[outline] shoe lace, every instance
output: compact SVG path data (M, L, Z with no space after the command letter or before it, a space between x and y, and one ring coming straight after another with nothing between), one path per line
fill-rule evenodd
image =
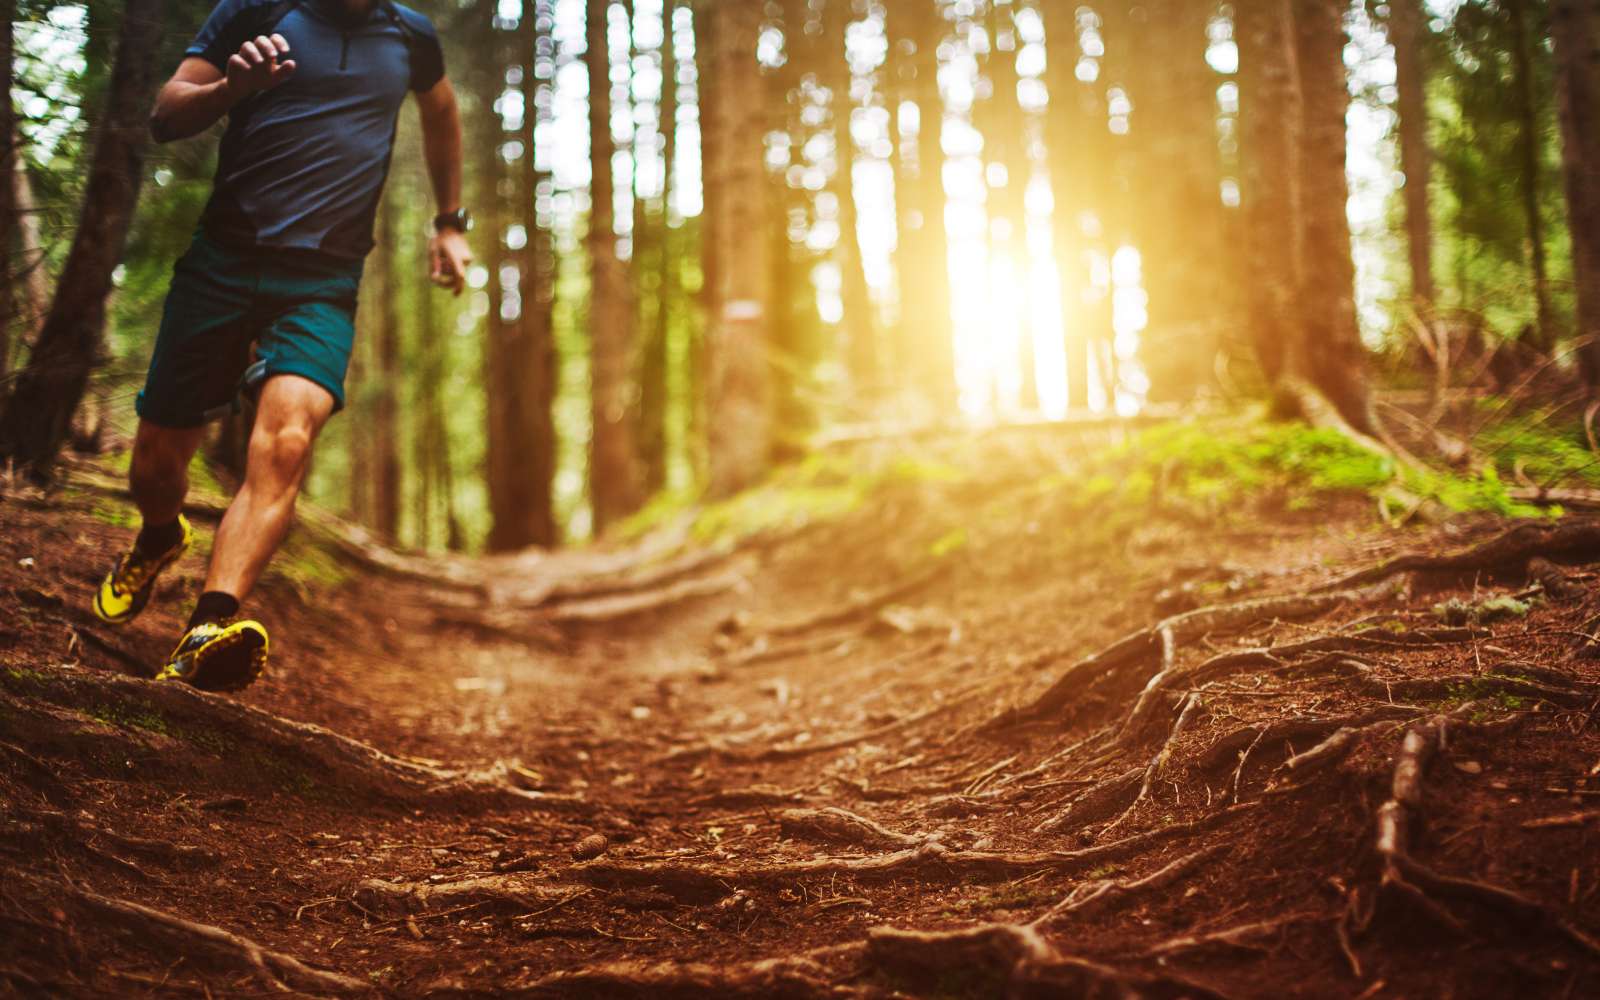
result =
M143 587L150 577L157 561L142 559L136 549L122 555L113 577L112 588L122 597L136 592Z

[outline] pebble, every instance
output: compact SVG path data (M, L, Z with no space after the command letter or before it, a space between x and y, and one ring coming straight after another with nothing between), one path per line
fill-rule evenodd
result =
M1483 767L1479 762L1473 761L1458 761L1454 766L1463 773L1475 775L1482 773Z

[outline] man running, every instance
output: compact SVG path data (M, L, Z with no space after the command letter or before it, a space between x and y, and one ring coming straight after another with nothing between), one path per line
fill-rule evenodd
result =
M408 91L416 93L426 162L438 208L430 250L432 280L460 295L471 258L464 235L470 221L460 205L461 135L457 104L433 26L424 16L388 0L221 0L158 97L150 126L161 143L196 135L227 115L214 189L191 247L176 264L146 384L137 401L139 424L128 478L144 524L132 548L106 577L93 601L96 614L110 623L128 623L146 607L158 577L189 549L193 532L180 510L188 487L187 469L210 419L228 411L238 392L258 393L245 480L216 533L208 576L185 632L159 675L213 691L241 690L265 668L269 639L262 625L236 616L288 528L314 440L327 419L341 407L359 284L391 155L398 113Z

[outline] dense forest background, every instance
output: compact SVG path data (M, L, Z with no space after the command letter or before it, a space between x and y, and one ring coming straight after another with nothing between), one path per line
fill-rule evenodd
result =
M406 109L363 296L349 412L331 424L316 458L309 493L405 547L498 550L581 539L706 494L737 490L826 433L1143 412L1153 407L1263 396L1302 410L1316 394L1354 431L1380 435L1384 420L1366 387L1374 378L1439 391L1452 381L1512 384L1534 372L1595 384L1600 323L1594 74L1600 14L1590 0L1283 0L1072 3L1042 0L413 0L438 25L467 126L467 203L478 219L469 294L452 300L426 281L428 196L413 111ZM0 397L16 386L0 435L8 453L25 452L17 427L47 394L27 380L57 356L85 361L86 395L69 428L78 448L127 435L173 260L185 249L209 190L217 136L153 148L129 131L209 10L209 0L61 3L8 3L11 146L0 216L7 222ZM106 315L57 316L81 295L95 246L115 255ZM95 186L98 153L113 145L135 184ZM130 207L126 234L91 229L110 197ZM220 469L239 465L239 420L209 449Z

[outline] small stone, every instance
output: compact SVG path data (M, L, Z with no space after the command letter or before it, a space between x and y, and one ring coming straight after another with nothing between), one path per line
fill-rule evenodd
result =
M1459 761L1455 763L1456 769L1467 774L1476 775L1482 773L1483 767L1480 762L1472 761Z
M571 852L574 859L578 861L587 861L600 857L609 849L609 840L604 834L596 833L583 838L573 847Z

